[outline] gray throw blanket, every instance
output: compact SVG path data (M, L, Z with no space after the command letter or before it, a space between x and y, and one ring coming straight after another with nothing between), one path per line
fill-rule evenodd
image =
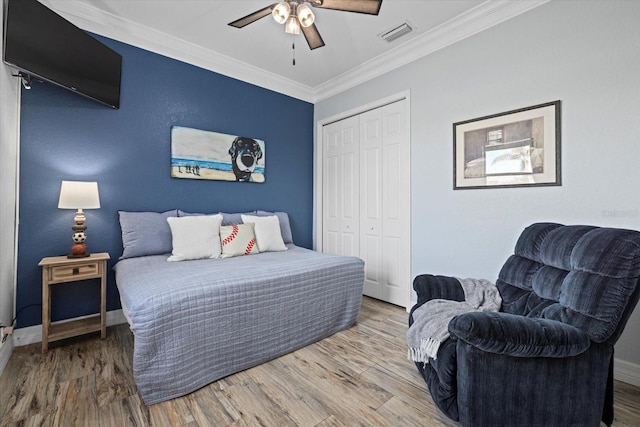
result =
M493 283L483 279L463 279L457 278L463 288L465 296L465 301L461 302L442 299L429 300L413 312L414 322L407 332L408 358L416 362L428 363L429 358L436 359L439 346L449 337L448 324L455 316L474 311L499 311L502 301L497 288Z

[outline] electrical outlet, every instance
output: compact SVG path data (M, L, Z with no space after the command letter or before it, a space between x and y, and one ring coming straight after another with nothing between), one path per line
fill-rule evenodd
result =
M0 345L6 341L8 336L13 332L13 326L5 326L0 323Z

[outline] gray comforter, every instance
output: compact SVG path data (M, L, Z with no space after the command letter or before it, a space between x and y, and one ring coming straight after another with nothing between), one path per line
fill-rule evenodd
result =
M358 258L322 254L288 244L287 252L272 252L232 258L176 262L166 262L168 255L132 258L119 261L114 268L123 308L134 334L133 370L136 384L147 405L184 395L225 376L270 360L345 329L355 322L360 308L365 264Z

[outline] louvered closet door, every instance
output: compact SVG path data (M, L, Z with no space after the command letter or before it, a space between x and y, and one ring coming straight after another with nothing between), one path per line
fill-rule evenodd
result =
M359 256L358 222L359 218L358 188L359 160L358 152L359 136L359 117L353 117L324 126L323 133L323 252L342 255Z

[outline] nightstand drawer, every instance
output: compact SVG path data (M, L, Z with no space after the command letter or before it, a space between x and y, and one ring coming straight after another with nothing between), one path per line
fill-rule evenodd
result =
M99 262L88 263L79 265L59 266L50 267L50 281L56 281L72 278L76 279L80 279L84 277L96 277L99 273Z

